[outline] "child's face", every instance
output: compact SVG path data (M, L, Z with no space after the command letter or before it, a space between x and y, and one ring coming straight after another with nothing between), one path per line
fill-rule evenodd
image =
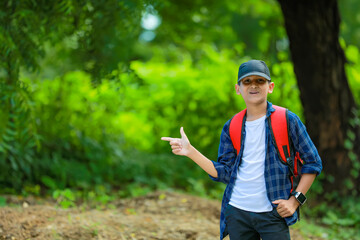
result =
M235 85L236 92L238 95L242 95L243 98L246 104L246 105L255 104L260 104L267 101L267 94L272 93L274 88L274 83L269 81L263 77L254 75L252 75L241 79L240 83Z

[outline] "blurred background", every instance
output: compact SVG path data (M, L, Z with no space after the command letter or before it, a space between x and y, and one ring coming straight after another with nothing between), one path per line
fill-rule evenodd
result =
M355 0L305 1L301 2L268 0L255 1L173 0L64 0L52 1L8 0L0 3L0 92L1 109L0 116L0 194L64 197L64 206L70 206L78 199L98 199L106 203L112 199L138 196L157 190L172 189L211 198L221 199L225 185L211 181L207 175L189 159L172 155L168 144L159 139L163 136L180 137L179 129L182 125L192 144L211 160L216 160L220 134L225 122L245 107L244 100L234 92L239 64L250 59L262 59L269 65L276 91L268 97L272 103L286 107L302 118L323 160L324 170L310 191L310 207L304 214L332 228L335 233L345 229L352 234L360 228L360 204L357 200L360 193L360 111L360 40L360 2Z

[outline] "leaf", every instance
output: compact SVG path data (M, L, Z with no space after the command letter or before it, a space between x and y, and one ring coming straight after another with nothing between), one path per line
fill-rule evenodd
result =
M335 224L337 222L338 218L336 214L332 211L328 211L326 215L322 220L323 223L329 225Z
M10 136L6 134L3 134L2 136L3 140L7 141L5 142L10 142L15 140L14 136Z
M354 141L356 137L355 133L353 132L355 131L349 130L347 131L347 135L351 141Z
M75 201L75 196L73 192L69 189L65 189L65 191L63 192L64 198L65 196L68 200L72 201Z
M346 139L344 143L344 147L349 150L352 149L353 149L353 144L351 140L347 139Z
M8 158L9 158L11 165L13 169L13 170L18 171L19 169L19 167L14 157L10 155Z
M0 196L0 207L2 207L6 206L6 199L5 198Z
M41 182L46 186L51 189L57 189L57 186L55 181L51 178L47 176L42 176L41 178Z
M59 190L57 190L53 192L52 196L54 199L58 199L61 195L61 191Z
M11 136L15 136L16 135L16 131L9 128L6 128L5 132L9 135Z
M166 194L163 193L159 195L159 200L164 200L166 198Z
M74 207L76 205L71 201L63 200L65 201L61 201L60 203L61 207L66 209L70 207Z
M3 148L2 143L0 143L0 152L1 152L5 153L6 151L4 147Z
M11 152L12 152L14 148L5 142L2 142L1 144L3 147Z
M343 219L339 219L337 222L338 225L345 226L349 227L355 225L356 223L357 222L353 219L347 218Z

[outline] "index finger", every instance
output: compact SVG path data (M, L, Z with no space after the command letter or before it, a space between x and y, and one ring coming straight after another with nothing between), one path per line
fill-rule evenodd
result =
M171 141L175 139L176 138L166 137L161 137L161 140L166 141Z

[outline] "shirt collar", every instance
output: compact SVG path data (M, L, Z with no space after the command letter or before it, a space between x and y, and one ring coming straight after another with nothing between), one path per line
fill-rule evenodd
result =
M273 104L271 102L267 101L267 109L266 116L267 118L271 116L270 115L275 111L275 108L272 107Z

